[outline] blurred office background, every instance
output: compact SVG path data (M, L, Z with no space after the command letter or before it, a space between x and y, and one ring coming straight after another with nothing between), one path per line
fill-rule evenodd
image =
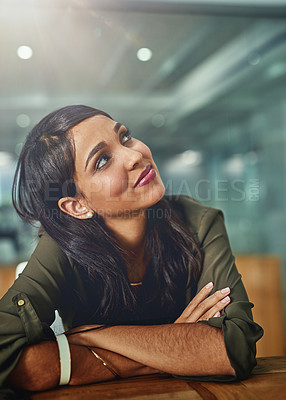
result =
M256 271L266 260L270 266L270 278L276 273L285 300L286 284L286 46L286 1L226 0L175 1L169 0L0 0L0 7L0 169L0 264L3 270L28 258L37 242L35 230L25 224L16 216L11 203L11 187L16 161L27 132L48 112L68 104L86 104L105 110L130 128L134 136L141 139L150 146L163 178L168 192L189 194L207 205L222 208L234 254L246 257L247 270ZM264 299L277 295L280 303L283 303L276 287L273 292L265 292ZM265 269L254 276L254 281L267 280ZM252 270L250 259L256 263Z

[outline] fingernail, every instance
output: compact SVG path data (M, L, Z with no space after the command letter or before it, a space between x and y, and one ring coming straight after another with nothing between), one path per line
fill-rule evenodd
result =
M221 293L228 293L230 290L230 288L228 287L224 288L221 290Z
M210 282L204 287L208 289L212 287L213 286L213 282Z
M218 313L217 311L213 317L219 317L220 316L220 312L218 310Z
M228 296L227 296L221 300L222 303L226 303L230 301L230 297Z

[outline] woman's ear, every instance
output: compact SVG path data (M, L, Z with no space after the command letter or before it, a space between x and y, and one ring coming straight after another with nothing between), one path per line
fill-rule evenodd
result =
M76 218L81 219L87 219L91 218L94 214L94 212L86 207L84 204L82 204L80 200L73 197L64 197L60 199L59 198L58 204L59 208L64 212Z

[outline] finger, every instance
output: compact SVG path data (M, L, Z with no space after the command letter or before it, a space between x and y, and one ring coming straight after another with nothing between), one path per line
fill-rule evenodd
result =
M210 282L202 288L196 296L192 299L184 310L180 317L184 317L182 318L189 316L192 312L209 294L213 288L213 282Z
M188 304L182 313L177 320L173 323L175 323L196 322L192 319L188 320L193 311L198 305L201 302L207 297L213 288L213 282L210 282L202 288L199 292Z
M217 291L199 304L197 306L192 312L191 317L191 321L189 322L195 322L201 319L205 316L208 311L212 309L212 314L207 314L209 319L212 315L214 315L216 311L220 311L230 300L228 296L225 296L230 293L230 291L229 287L228 287L221 290ZM217 305L216 309L212 308ZM225 300L223 298L227 297Z
M222 302L222 305L224 305L224 303L227 303L229 299L228 296L230 292L230 288L228 287L222 289L217 291L202 302L199 306L199 307L203 309L208 310L215 306L216 305L221 303L218 302ZM219 311L221 310L216 310Z
M220 312L229 304L231 300L229 296L227 296L218 302L203 315L197 320L207 320L210 318L216 317L220 316Z

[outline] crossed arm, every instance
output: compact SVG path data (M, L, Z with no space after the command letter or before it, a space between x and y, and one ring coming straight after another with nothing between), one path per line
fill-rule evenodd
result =
M214 316L219 316L222 309L229 304L229 289L215 292L212 296L208 296L214 285L206 285L192 300L174 324L145 326L112 326L97 330L90 330L93 326L80 327L66 333L70 344L72 363L72 372L70 385L87 384L111 379L115 376L92 353L89 348L92 348L118 372L121 377L128 377L153 373L162 372L179 375L235 375L235 371L231 366L225 348L223 335L221 329L202 324L195 323L201 320L206 320ZM56 342L48 341L25 348L18 363L8 378L10 384L17 388L36 391L49 389L58 385L60 372L58 348Z

